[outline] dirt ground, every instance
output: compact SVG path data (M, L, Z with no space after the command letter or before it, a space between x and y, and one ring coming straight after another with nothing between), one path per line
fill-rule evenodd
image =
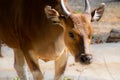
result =
M69 55L69 57L67 67L65 71L65 74L63 75L63 80L64 80L64 78L70 78L72 80L120 80L120 48L120 43L106 43L102 44L95 44L91 45L91 53L93 53L93 61L91 65L82 65L78 63L75 63L74 60L73 56ZM12 49L8 48L7 46L3 46L2 48L2 52L4 57L2 58L0 58L0 80L14 80L17 76L17 75L13 67L13 63L14 63L13 59L14 57ZM54 61L50 61L46 63L40 60L41 68L44 75L45 80L53 80L54 74ZM32 80L32 78L31 74L27 71L28 77L29 80Z
M64 80L66 77L71 79L72 80L120 80L120 43L103 43L101 44L92 44L91 47L91 51L93 54L93 63L90 65L85 66L74 62L74 58L70 55L68 61L67 67L64 75L63 76ZM102 18L99 22L96 22L92 23L94 31L93 35L97 36L98 38L104 40L102 41L106 41L106 40L109 35L110 30L114 28L116 29L120 29L120 1L118 0L90 0L90 1L92 5L92 9L93 9L99 5L99 3L104 2L106 3L106 7L105 12ZM17 75L13 67L13 62L14 64L13 57L14 57L12 49L8 48L8 47L3 45L2 50L3 58L0 58L0 80L14 80L17 76ZM41 67L42 67L42 71L44 75L45 80L53 80L54 74L54 61L51 61L46 63L42 61L40 61ZM82 9L83 11L83 7L85 5L81 3L85 0L70 0L69 3L73 9L77 11L77 10ZM31 78L31 75L28 71L28 76L29 80L33 80Z

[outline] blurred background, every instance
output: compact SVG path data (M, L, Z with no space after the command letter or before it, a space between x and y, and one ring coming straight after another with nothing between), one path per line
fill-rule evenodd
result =
M101 3L105 3L106 4L105 8L105 12L104 12L103 16L99 22L94 22L92 23L93 27L93 38L92 43L96 43L109 42L115 42L120 41L120 32L119 34L120 30L120 0L89 0L91 5L92 10L98 7ZM69 2L70 7L75 11L80 12L84 11L84 0L68 0ZM114 39L108 36L111 36L111 33L110 32L114 32L118 34L115 34L113 33L113 36L116 38Z

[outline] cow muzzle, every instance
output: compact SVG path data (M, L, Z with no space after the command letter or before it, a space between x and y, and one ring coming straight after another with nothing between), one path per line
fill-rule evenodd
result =
M79 62L83 64L90 64L92 61L92 55L90 54L81 53L83 54L79 54L79 56L77 55L75 59L76 62Z

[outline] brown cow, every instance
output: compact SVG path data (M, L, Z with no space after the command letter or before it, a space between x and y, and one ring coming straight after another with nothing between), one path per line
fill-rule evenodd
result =
M37 0L0 0L0 39L8 45L8 46L13 48L15 53L15 62L14 66L21 80L26 80L25 74L24 71L24 64L26 59L26 61L33 75L34 79L35 80L43 80L43 77L39 67L38 59L41 59L45 61L54 60L55 60L55 80L59 80L61 75L64 71L66 66L68 56L67 53L67 49L71 52L77 62L80 62L84 64L88 64L91 63L91 59L92 57L89 51L89 46L92 33L91 25L91 21L98 20L102 16L104 9L104 4L101 5L100 8L95 9L92 13L92 17L91 14L90 5L88 1L89 0L85 0L85 12L81 13L75 13L70 11L70 9L65 7L66 0ZM24 59L25 56L25 60Z

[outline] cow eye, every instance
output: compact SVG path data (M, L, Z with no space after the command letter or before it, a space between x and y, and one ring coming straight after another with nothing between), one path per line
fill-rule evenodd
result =
M69 32L69 36L73 39L75 38L74 34L71 32Z
M59 18L65 19L65 16L64 15L60 15Z

